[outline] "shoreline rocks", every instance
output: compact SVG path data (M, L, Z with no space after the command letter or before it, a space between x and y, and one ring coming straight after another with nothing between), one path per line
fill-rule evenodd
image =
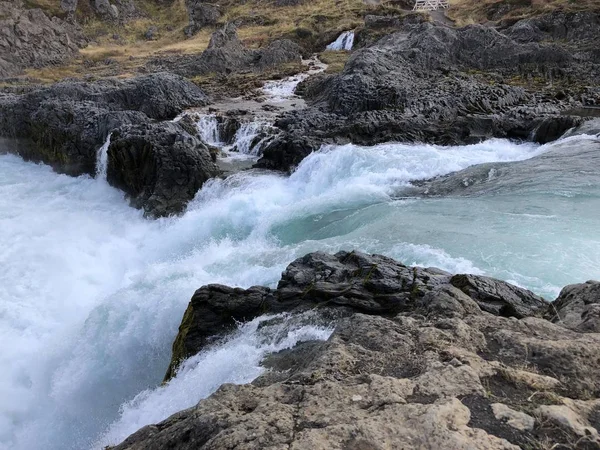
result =
M123 81L109 80L94 83L76 82L62 82L49 87L32 90L21 95L9 94L0 95L0 135L8 142L14 142L4 147L26 159L51 165L56 171L73 176L87 175L95 176L97 153L111 132L115 130L115 139L109 150L108 183L124 190L131 198L133 207L144 208L147 216L158 217L182 212L205 180L220 173L212 161L208 150L196 137L192 136L180 126L169 122L160 122L173 118L190 107L207 105L209 99L196 85L174 74L158 73Z
M184 211L187 204L192 199L206 180L219 175L220 171L212 160L209 149L197 138L175 123L131 125L122 127L113 133L108 151L108 160L107 181L113 186L122 190L130 197L132 206L144 209L146 216L155 218L178 214Z
M290 263L276 289L254 287L244 290L215 285L201 287L192 298L173 348L175 357L184 357L217 343L235 327L235 320L248 320L266 313L286 312L297 318L309 311L313 320L335 322L335 329L327 342L308 342L266 357L263 364L270 369L248 385L223 385L212 396L156 425L145 426L113 449L133 449L310 448L344 449L377 448L460 448L516 449L548 442L560 448L600 449L600 386L597 376L600 365L600 334L594 331L600 323L600 317L588 314L600 304L600 281L566 287L555 302L549 303L527 291L498 280L470 275L453 275L437 269L408 267L383 256L344 251L332 255L316 252ZM551 313L556 323L542 318Z
M308 154L324 144L353 142L362 145L372 145L388 141L432 143L442 145L459 145L475 143L493 137L535 141L543 144L556 139L571 127L579 125L586 117L585 107L600 105L600 89L594 81L600 76L600 55L590 43L600 38L597 29L590 25L568 34L572 39L565 41L563 31L575 23L592 24L600 21L599 13L559 13L521 21L498 29L475 24L458 29L432 23L407 23L400 26L399 30L352 54L341 74L313 76L299 86L298 91L311 107L282 115L276 124L281 131L257 166L288 171ZM305 142L310 135L310 146Z

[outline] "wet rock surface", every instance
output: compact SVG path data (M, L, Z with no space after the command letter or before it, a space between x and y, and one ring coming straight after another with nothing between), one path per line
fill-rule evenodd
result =
M159 424L144 427L114 449L203 448L207 449L312 448L477 448L500 449L534 448L548 442L561 448L600 449L596 418L600 402L600 386L596 374L600 367L600 333L582 332L540 317L552 310L578 309L581 304L598 305L597 282L567 287L553 305L522 289L490 278L448 274L437 269L408 267L383 256L341 252L335 255L312 253L291 263L283 274L277 289L256 287L245 290L212 285L198 289L186 312L174 348L174 358L200 351L234 326L234 320L247 320L267 312L298 312L307 310L335 321L335 330L327 342L309 342L267 357L264 364L272 369L248 385L226 385L194 407L174 415ZM500 302L511 307L490 308Z
M458 29L435 23L393 23L401 29L352 54L341 74L312 76L298 88L311 108L282 115L278 123L282 133L271 145L273 151L267 154L259 166L287 170L305 156L304 145L298 145L295 152L290 144L309 135L313 140L312 150L318 149L320 144L346 142L368 145L389 141L424 142L445 145L474 143L492 137L528 140L532 135L536 142L545 143L556 139L570 128L581 123L586 114L580 107L600 104L600 91L594 81L600 74L600 55L592 44L597 38L598 13L557 14L558 13L497 28L478 25ZM384 19L369 18L369 25L374 26ZM564 116L568 111L576 111L576 115Z
M56 170L70 175L95 174L96 151L105 141L109 133L121 125L171 119L188 107L205 105L208 99L198 87L174 74L160 73L135 78L124 81L109 80L93 83L65 81L48 87L33 89L22 95L0 94L0 136L28 142L28 153L20 153L24 158L49 164Z
M185 131L180 125L173 123L160 123L124 126L113 133L108 151L108 164L107 179L110 184L121 189L130 197L132 206L143 209L148 217L161 217L181 213L205 181L220 173L213 161L209 149L197 138Z
M5 94L0 96L0 134L4 139L6 150L19 154L25 159L43 162L52 166L56 171L76 176L85 174L95 176L98 150L113 130L115 139L109 150L108 177L109 183L124 190L131 197L134 207L143 208L148 216L155 217L180 213L206 179L219 174L205 145L178 125L162 121L173 118L187 108L206 105L208 98L197 86L177 75L166 73L158 73L123 81L109 80L95 83L75 82L62 82L46 88L33 89L21 95Z

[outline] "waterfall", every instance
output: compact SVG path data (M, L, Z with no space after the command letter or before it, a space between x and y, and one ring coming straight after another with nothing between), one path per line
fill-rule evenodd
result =
M112 133L109 134L104 144L99 148L97 152L96 165L96 178L106 180L107 173L108 159L108 149L110 145Z
M14 155L0 154L0 260L0 334L8 343L0 354L0 449L27 450L42 448L70 450L89 449L96 442L113 444L134 429L163 419L173 412L194 404L224 382L245 382L264 370L260 365L264 354L292 346L297 340L326 339L326 331L317 323L299 324L269 335L264 318L242 326L228 339L191 358L167 385L160 385L171 354L172 343L191 295L198 287L212 283L246 287L257 285L275 286L289 261L315 250L331 252L354 249L387 255L409 265L432 266L455 273L477 273L512 281L553 299L563 286L600 274L600 217L600 175L595 164L583 173L573 159L573 151L595 145L595 137L576 136L570 140L543 146L496 140L460 147L390 143L367 147L354 145L328 146L304 159L289 178L274 172L249 170L206 182L181 216L155 221L144 219L141 211L130 208L122 192L88 177L69 177L53 172L49 166L28 163ZM564 145L564 164L524 185L506 183L500 192L471 197L399 198L395 195L413 180L428 179L480 163L518 161L553 150Z
M354 41L354 35L355 35L354 31L345 31L333 42L326 47L327 50L338 51L344 50L348 51L352 50Z
M208 144L214 146L220 147L225 144L221 141L219 130L217 116L214 114L210 114L208 115L202 115L198 121L196 125L200 136L203 141Z
M273 133L271 123L265 121L257 120L255 121L243 123L236 133L232 150L243 154L255 156L260 156L262 147L271 139Z

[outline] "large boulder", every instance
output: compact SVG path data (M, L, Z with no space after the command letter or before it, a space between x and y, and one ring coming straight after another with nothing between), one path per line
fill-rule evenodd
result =
M18 153L25 158L50 164L55 170L75 176L83 174L95 175L96 151L105 141L111 131L122 125L144 123L151 119L162 120L171 119L189 107L206 105L207 97L196 85L176 75L165 73L158 73L123 81L109 80L95 83L77 82L61 82L46 88L36 89L21 95L4 95L0 97L0 136L27 141L29 145L19 147Z
M217 23L221 16L221 13L218 5L200 0L186 0L186 4L189 18L189 24L185 31L189 35L193 35L205 27L209 26L213 26Z
M134 207L143 208L148 217L161 217L181 213L205 181L219 174L219 170L212 160L209 149L197 138L191 135L176 123L164 122L163 123L126 126L119 129L112 134L111 143L108 149L108 160L107 181L112 185L121 189L129 196Z
M279 121L283 135L274 144L285 150L285 161L275 152L269 152L259 164L263 166L288 170L291 161L297 164L308 153L299 145L297 155L292 158L289 142L297 142L309 135L317 148L322 144L345 142L372 145L386 141L421 142L449 145L469 144L494 137L516 139L534 139L540 143L547 143L560 137L564 132L580 123L584 113L577 108L597 105L600 94L595 82L600 73L600 53L592 44L598 15L590 13L579 16L555 14L545 19L539 18L535 26L542 34L539 40L519 38L518 27L534 27L533 19L496 29L490 26L473 25L458 29L428 22L402 23L399 30L352 54L341 74L312 76L298 87L298 91L311 106L299 112L288 113ZM563 32L577 41L560 40L560 23L567 29L574 23L583 23L581 32ZM369 18L367 22L374 27L375 19ZM378 19L387 24L394 25L393 21ZM539 79L548 81L541 86Z
M207 49L199 55L179 55L168 57L162 57L152 60L147 64L148 70L154 71L161 70L167 70L188 77L215 73L226 74L238 71L264 70L265 68L272 67L291 62L300 62L302 55L302 49L296 44L286 39L274 41L267 46L259 49L249 49L245 47L238 37L235 24L229 23L212 34Z
M249 320L262 314L305 310L319 306L336 306L342 309L370 314L396 314L403 311L439 311L449 316L461 317L470 312L484 310L501 316L512 317L541 316L547 311L547 304L543 299L528 291L500 281L473 275L455 276L437 269L427 269L408 267L384 256L363 254L356 252L341 252L336 254L312 253L291 263L283 274L276 290L260 287L254 287L246 290L214 285L205 286L195 293L186 312L178 335L173 346L173 357L166 379L170 378L181 361L203 349L211 337L232 328L237 322Z
M327 341L310 341L268 356L261 362L267 370L249 385L225 385L198 405L175 414L159 424L146 426L112 449L117 450L163 449L280 448L302 449L465 448L500 449L541 448L549 442L557 448L599 449L600 381L596 375L600 369L600 333L580 333L538 317L547 305L534 295L501 281L469 276L468 281L435 269L411 268L381 256L342 252L335 256L316 252L296 261L286 269L276 290L256 287L245 290L209 285L196 292L182 323L188 334L179 344L213 345L238 320L247 320L261 314L285 310L292 313L263 321L257 332L261 339L294 332L296 324L327 325L334 329ZM492 297L508 304L529 305L518 314L523 318L505 317L497 308L487 312ZM577 289L566 288L577 299ZM453 277L461 290L449 282ZM590 287L581 290L585 298Z
M600 282L596 281L589 281L586 283L567 286L562 290L559 296L552 304L547 317L554 322L575 330L582 332L589 332L600 333Z
M77 55L80 47L84 46L86 42L82 32L76 25L62 20L56 17L50 18L40 9L25 9L22 0L15 1L0 1L0 78L10 77L19 74L26 68L39 68L51 65L61 64Z

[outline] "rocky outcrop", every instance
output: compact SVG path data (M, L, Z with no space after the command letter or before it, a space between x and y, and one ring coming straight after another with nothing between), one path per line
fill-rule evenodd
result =
M426 269L407 267L383 256L369 256L357 253L340 252L334 256L321 253L310 254L290 264L283 274L276 291L258 286L245 290L216 285L209 285L198 290L194 295L183 320L182 327L174 345L173 359L168 376L173 373L179 361L196 353L207 344L209 338L234 326L236 322L250 320L262 314L304 310L322 306L337 306L346 310L371 314L396 314L405 310L418 311L425 307L430 310L447 311L451 316L456 311L467 312L481 309L508 317L541 316L548 308L543 299L527 291L496 280L472 275L455 276L437 269Z
M140 16L140 12L136 5L135 0L61 0L60 6L62 10L66 12L70 18L73 18L80 4L83 3L92 10L95 15L101 20L111 22L125 22L133 18ZM158 4L162 1L157 0Z
M207 97L196 85L176 75L165 73L159 73L123 81L109 80L95 83L75 82L64 82L18 95L6 94L0 97L0 136L6 138L4 148L14 152L29 160L44 162L60 172L75 176L96 174L97 152L112 131L114 139L109 151L108 182L124 190L131 197L133 206L143 208L150 217L162 216L181 212L205 180L218 173L205 146L178 125L155 122L174 118L186 108L206 105Z
M10 77L19 74L26 68L38 68L62 63L78 54L79 48L87 44L79 27L55 17L50 18L40 9L25 9L23 1L0 1L0 78Z
M571 329L582 332L589 332L600 333L600 282L596 281L588 281L587 283L581 284L571 285L564 288L555 302L553 302L552 307L548 312L547 317L553 321Z
M122 127L113 133L108 151L108 164L107 179L110 184L121 189L130 197L132 206L143 209L148 217L162 217L181 213L205 181L219 174L219 170L213 162L208 148L197 138L191 135L176 123L167 123L133 125Z
M410 268L382 256L342 252L335 255L313 253L290 264L275 290L257 287L246 290L207 285L196 292L185 315L176 344L200 349L209 344L208 336L220 335L233 326L233 320L246 320L265 312L287 311L300 318L308 308L313 321L317 315L336 324L334 332L326 342L308 342L268 357L262 363L271 370L246 386L226 385L196 406L176 414L161 423L144 427L114 449L128 449L315 448L340 449L415 448L475 448L498 449L538 448L549 443L556 448L599 449L600 384L596 375L600 367L600 334L576 331L539 317L550 306L531 293L500 281L470 276L453 276L438 269ZM595 283L566 288L562 303L581 294L587 299L594 299ZM491 302L511 307L488 308Z
M83 174L95 175L96 152L106 139L110 131L123 124L144 123L151 119L164 120L172 118L188 107L205 105L208 99L197 86L173 74L162 73L144 76L124 81L108 80L95 83L77 82L63 82L20 95L8 94L0 97L0 136L29 142L28 151L20 153L24 158L43 162L53 166L55 170L75 176Z
M257 50L247 49L239 39L235 25L230 23L212 34L208 47L203 53L196 55L181 55L169 57L164 57L150 61L147 65L148 71L167 70L188 77L216 73L226 74L238 71L262 70L266 68L292 62L300 62L302 55L302 49L292 41L286 40L275 40L267 46Z
M212 26L216 25L221 16L221 12L217 4L200 0L185 0L189 18L189 25L185 28L185 33L190 36L196 33L206 26Z
M287 113L278 121L283 136L271 143L272 153L291 153L289 144L308 136L320 143L352 142L367 145L388 141L425 142L440 144L461 144L477 142L490 137L528 139L535 130L535 141L543 143L556 139L568 129L582 122L580 117L561 117L568 111L575 111L582 106L600 104L600 91L593 81L600 75L600 54L592 45L596 32L593 25L598 19L598 13L552 15L551 19L537 18L541 40L525 39L519 29L535 26L532 20L519 22L510 27L497 29L487 26L474 25L459 29L433 23L402 23L398 31L353 54L340 74L311 77L298 90L313 107L297 112ZM296 162L291 159L276 161L266 155L260 165L286 170ZM567 32L572 39L566 42L560 38L565 32L558 32L560 22L566 30L576 23L586 24L581 32ZM551 21L555 31L546 31L544 20ZM549 81L544 87L534 84L533 79ZM303 159L300 153L294 160Z

